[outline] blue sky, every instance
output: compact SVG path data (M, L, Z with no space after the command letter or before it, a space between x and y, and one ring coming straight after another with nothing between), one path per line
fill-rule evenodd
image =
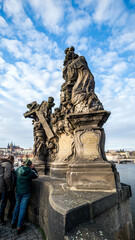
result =
M30 119L24 119L23 114L27 109L26 105L35 100L39 103L51 96L55 97L55 107L59 107L59 102L60 88L63 82L62 76L62 72L65 48L69 47L73 45L76 53L85 57L94 76L96 86L95 91L104 106L105 110L111 111L111 115L107 122L104 126L106 134L106 149L118 149L122 148L129 149L135 149L135 50L135 0L54 0L0 0L0 147L6 147L8 143L12 141L21 147L28 148L33 146L33 127Z

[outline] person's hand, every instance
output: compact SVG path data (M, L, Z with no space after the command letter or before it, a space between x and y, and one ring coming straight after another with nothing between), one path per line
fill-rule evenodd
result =
M8 193L11 189L9 188L7 189Z

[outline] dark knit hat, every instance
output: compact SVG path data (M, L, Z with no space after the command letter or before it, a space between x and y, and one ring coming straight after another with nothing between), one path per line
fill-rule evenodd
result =
M32 161L28 159L23 162L25 166L31 166L32 165Z
M14 156L13 155L9 155L7 159L8 160L12 163L14 163Z

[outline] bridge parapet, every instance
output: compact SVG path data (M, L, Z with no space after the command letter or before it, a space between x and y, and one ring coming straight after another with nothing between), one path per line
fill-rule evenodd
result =
M122 164L126 163L124 164L129 163L134 163L135 165L135 159L117 159L115 160L108 160L111 162L118 163L116 164L124 163Z

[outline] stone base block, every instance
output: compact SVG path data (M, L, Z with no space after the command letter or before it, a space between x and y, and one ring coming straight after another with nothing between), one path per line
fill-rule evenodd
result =
M45 175L45 165L41 165L34 163L34 167L35 167L39 175Z
M40 226L44 231L47 240L67 240L76 239L80 240L83 239L88 240L93 239L104 240L102 239L115 240L134 240L132 220L129 204L130 190L129 186L124 185L120 191L114 193L104 192L70 191L65 182L65 179L60 179L52 178L49 176L43 176L33 181L33 189L32 196L28 208L28 215L29 220Z
M66 178L66 172L69 170L68 165L69 164L63 163L52 163L50 167L50 176L58 178Z
M84 164L70 164L69 167L70 170L67 173L67 183L70 188L70 190L74 190L95 191L116 192L116 185L115 174L112 169L112 167L110 163L100 162L102 163L96 163L92 162L94 163Z

